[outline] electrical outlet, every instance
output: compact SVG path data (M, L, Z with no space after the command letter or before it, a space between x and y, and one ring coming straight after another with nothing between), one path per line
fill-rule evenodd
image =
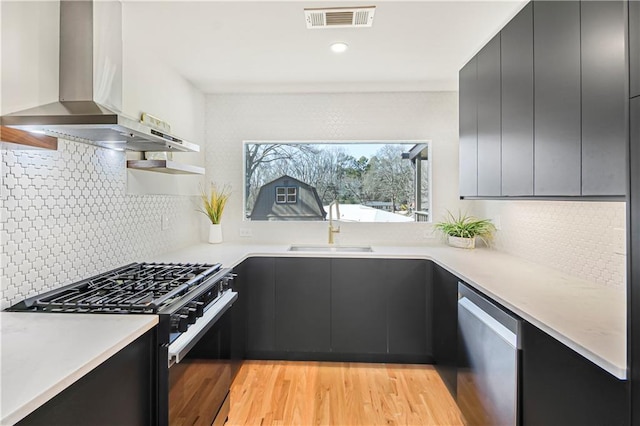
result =
M626 255L626 234L624 229L620 228L613 228L613 251L617 254Z
M170 225L170 220L168 215L162 215L161 218L161 230L163 230L164 231L169 229Z
M245 238L252 238L253 234L252 233L252 229L248 228L240 228L239 231L240 237Z

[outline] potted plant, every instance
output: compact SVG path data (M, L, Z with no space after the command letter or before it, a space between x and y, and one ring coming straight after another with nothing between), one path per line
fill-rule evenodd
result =
M202 204L198 211L206 215L211 222L209 232L209 243L220 243L223 241L221 224L220 224L223 212L231 193L228 187L224 186L221 190L212 182L208 191L201 187L201 194L200 196Z
M475 248L475 239L480 238L488 247L493 234L496 229L490 219L478 219L472 216L463 215L459 212L457 217L450 212L446 212L448 213L446 220L435 224L435 228L446 236L448 240L448 244L454 247L466 248L471 249Z

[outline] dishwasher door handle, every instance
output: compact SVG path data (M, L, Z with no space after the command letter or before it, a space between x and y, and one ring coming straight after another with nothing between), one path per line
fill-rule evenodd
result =
M510 345L514 348L518 348L518 336L510 330L466 297L462 297L458 302L459 309L461 308L467 311L492 330Z

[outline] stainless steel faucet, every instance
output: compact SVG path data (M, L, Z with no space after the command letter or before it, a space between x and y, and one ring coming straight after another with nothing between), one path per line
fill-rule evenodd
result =
M329 206L329 217L328 240L328 244L334 244L334 234L339 233L340 231L340 226L334 227L333 224L333 210L332 208L335 204L336 212L336 220L339 220L340 216L339 205L338 200L334 200Z

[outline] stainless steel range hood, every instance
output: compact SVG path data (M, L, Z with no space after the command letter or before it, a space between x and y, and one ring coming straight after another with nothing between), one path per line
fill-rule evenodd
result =
M100 1L95 3L88 0L60 0L59 101L6 115L0 117L0 124L6 126L114 149L138 151L182 151L199 152L199 146L169 133L161 127L153 127L120 113L122 94L122 17L120 1Z

